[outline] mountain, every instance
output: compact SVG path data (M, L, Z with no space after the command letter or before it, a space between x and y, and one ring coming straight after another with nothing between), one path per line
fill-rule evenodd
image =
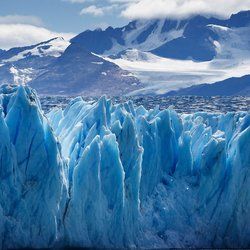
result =
M231 16L229 20L222 20L197 16L190 18L188 22L185 22L185 28L181 37L174 39L151 51L145 51L134 48L122 50L114 55L104 55L105 59L109 60L124 69L132 72L144 84L144 88L139 91L134 92L133 94L164 94L171 91L175 91L179 89L197 85L204 83L213 83L223 81L232 77L240 77L250 74L250 11L245 11ZM158 37L155 33L155 41Z
M36 77L53 62L56 58L60 56L69 45L70 43L59 37L35 45L17 48L13 48L9 50L5 51L0 54L0 78L2 84L9 83L24 84L28 82Z
M225 23L225 26L237 28L238 27L242 27L249 26L250 24L250 11L242 11L236 14L232 14L232 15L228 21L226 19Z
M0 49L0 58L1 56L5 51L5 50Z
M105 30L97 29L93 31L87 30L73 38L70 42L78 43L88 50L98 54L113 55L130 48L133 48L141 50L148 51L158 47L166 42L174 39L183 35L184 28L186 24L186 21L157 20L139 20L137 21L132 21L127 25L123 27L119 28L115 28L109 27Z
M29 82L29 85L36 89L39 93L46 94L55 94L74 95L79 94L95 96L99 96L104 94L111 95L121 95L126 94L139 88L140 84L139 80L133 76L127 71L123 70L113 63L107 61L102 58L95 55L77 44L72 43L59 58L49 65L45 71L33 80Z
M235 95L242 96L250 96L250 75L248 75L238 78L230 78L216 83L210 84L201 84L196 86L192 86L187 88L181 89L177 91L172 91L166 94L166 96L173 95L185 95L206 96L237 96Z
M120 68L116 64L109 62L86 50L81 46L76 43L70 43L62 38L56 38L43 42L36 45L18 48L13 48L7 51L3 51L0 55L0 78L2 84L10 83L23 84L27 84L34 87L40 94L51 94L55 95L59 94L70 95L77 94L100 95L106 94L111 95L115 95L126 94L139 88L140 84L139 80L134 77L131 73Z
M3 62L14 62L19 61L23 59L29 59L39 57L59 57L70 43L62 38L63 37L57 37L40 43L35 45L10 49L1 53L0 56L0 60Z
M211 23L209 19L201 16L198 16L191 19L187 22L182 36L165 43L159 47L150 51L154 54L162 57L179 59L184 60L189 58L198 61L209 61L213 59L216 55L216 47L214 41L218 40L217 34L210 29L207 25ZM218 20L214 19L212 23L218 23Z
M113 55L130 48L146 51L150 51L154 54L163 57L179 59L188 59L190 58L197 61L208 61L213 59L217 53L217 42L220 37L218 35L211 27L211 25L215 25L230 28L237 28L249 26L250 20L250 11L244 11L237 14L233 15L227 20L222 20L214 18L208 18L201 16L194 16L190 18L182 20L172 20L168 19L164 20L158 20L134 21L123 27L119 28L115 28L109 27L105 30L98 29L93 31L88 30L80 34L71 40L73 42L78 43L88 50L98 54Z
M188 21L182 36L164 44L158 48L151 51L153 53L160 56L171 58L181 59L185 59L190 58L197 61L209 61L213 59L217 54L217 48L216 43L220 38L219 34L211 28L215 25L224 27L229 28L237 28L249 26L250 22L250 10L245 12L241 12L235 15L233 15L227 20L221 20L214 18L208 18L201 16L197 16L192 18Z

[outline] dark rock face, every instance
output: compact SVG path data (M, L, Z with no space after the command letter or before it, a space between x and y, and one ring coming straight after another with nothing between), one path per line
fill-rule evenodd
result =
M56 94L67 95L65 94L74 95L78 94L89 95L101 95L105 94L110 95L115 95L126 94L138 88L140 84L138 79L132 76L128 72L121 69L116 65L101 58L87 51L76 43L74 43L65 50L64 54L48 67L45 72L29 83L29 85L35 88L40 94Z

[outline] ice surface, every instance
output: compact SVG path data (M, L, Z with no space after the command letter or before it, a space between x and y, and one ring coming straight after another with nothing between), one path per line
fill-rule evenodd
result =
M0 201L2 213L1 220L2 227L1 242L4 247L26 247L33 246L46 247L51 245L59 236L58 226L62 217L62 211L60 205L67 198L66 187L66 179L64 175L64 163L59 151L58 144L48 123L46 118L42 115L35 94L29 88L19 87L15 90L6 88L1 90L1 116L0 120L1 142L0 148L1 162L1 196Z
M141 82L145 84L145 88L139 90L131 94L164 94L172 90L176 90L194 85L198 85L202 83L207 83L211 84L233 77L240 77L249 74L249 53L242 49L244 46L237 48L233 48L234 44L238 44L238 40L234 40L230 37L221 42L221 45L223 49L223 53L218 53L217 57L214 60L206 62L198 62L190 60L179 60L160 57L152 54L153 53L139 51L134 49L126 51L117 58L103 57L104 59L116 64L123 69L132 72ZM247 43L246 38L242 39L243 35L238 37ZM232 41L231 47L228 46L228 40Z
M135 107L142 106L147 109L152 109L159 105L159 109L162 110L172 107L176 112L181 114L186 113L206 112L219 113L246 111L250 110L250 97L238 96L212 96L208 97L196 96L117 96L115 97L111 97L112 103L117 104L132 101ZM62 96L40 96L40 100L42 108L46 114L53 108L58 107L64 109L74 97ZM83 100L92 104L97 101L98 101L99 97L85 97L84 95Z
M244 112L221 114L200 112L193 114L178 114L171 109L161 111L157 108L148 111L143 106L136 107L130 102L114 105L104 97L97 102L91 104L80 97L75 99L63 110L59 108L53 109L46 117L42 112L39 101L32 89L21 86L17 87L3 86L0 90L0 100L1 106L0 127L0 179L0 243L3 248L68 246L75 247L145 247L149 248L180 247L250 247L250 201L250 113Z

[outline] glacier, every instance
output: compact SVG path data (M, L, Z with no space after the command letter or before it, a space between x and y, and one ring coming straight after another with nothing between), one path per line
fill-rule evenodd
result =
M72 100L65 109L55 108L47 114L43 113L36 91L25 86L1 85L0 90L0 222L0 245L1 249L22 248L87 247L135 248L222 247L250 247L250 112L239 112L223 114L202 112L190 114L179 114L170 108L165 110L155 109L147 110L142 106L136 107L131 101L115 105L104 96L94 103L85 102L80 96Z

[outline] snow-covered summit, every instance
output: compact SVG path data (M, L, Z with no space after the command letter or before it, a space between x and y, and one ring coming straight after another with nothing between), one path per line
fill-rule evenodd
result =
M35 45L17 48L13 48L6 51L0 53L0 74L1 84L26 84L30 81L35 78L46 68L54 61L63 54L65 50L70 44L69 42L60 37L48 40Z
M105 30L86 31L78 35L71 40L72 43L79 43L87 49L94 52L98 54L113 55L130 48L134 48L139 50L148 51L156 48L167 42L182 36L187 21L179 22L181 21L161 20L137 20L139 21L134 21L123 27L119 28L114 28L110 27ZM101 39L102 43L98 43Z
M17 48L13 48L1 54L0 55L0 63L14 62L31 57L59 57L65 50L70 44L70 42L65 40L61 37L57 37L44 42L42 42L38 44L26 47Z
M70 41L73 42L78 43L87 49L98 54L109 55L114 55L128 49L136 49L144 51L150 51L159 56L178 59L186 59L191 58L197 61L206 61L211 60L217 55L215 42L219 39L219 35L210 28L212 24L226 28L236 28L249 27L250 21L250 10L233 15L228 19L224 20L213 18L207 18L203 16L194 16L186 19L180 20L163 19L159 20L140 20L134 21L123 27L119 28L114 28L110 27L105 30L86 31L78 35ZM98 42L102 40L102 44Z

